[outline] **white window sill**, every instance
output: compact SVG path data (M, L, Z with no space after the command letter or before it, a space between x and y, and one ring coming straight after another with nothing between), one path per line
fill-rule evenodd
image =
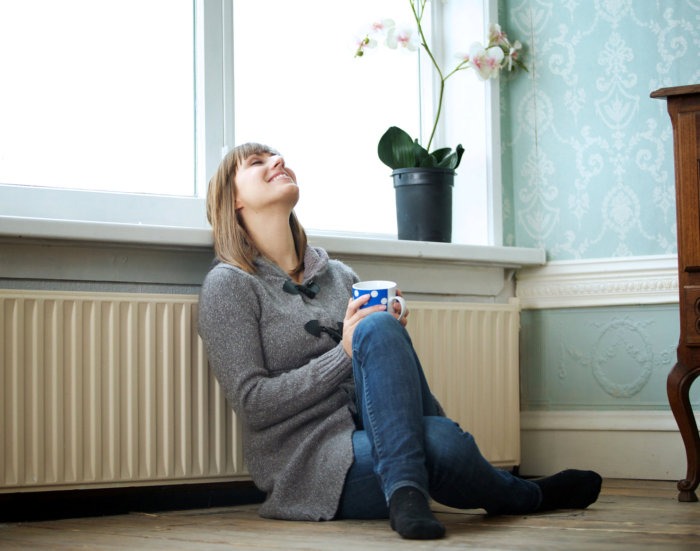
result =
M57 219L43 219L2 216L0 220L0 237L37 240L83 241L166 247L180 247L211 248L212 243L210 228L192 227L156 226L150 225L77 221ZM322 247L333 253L344 255L431 260L440 260L471 265L485 265L512 268L545 265L545 251L541 249L428 242L402 241L394 239L388 239L334 235L314 232L309 232L309 239L312 244Z
M181 227L0 216L0 279L31 280L44 279L78 281L199 285L213 256L211 230L203 227ZM503 301L513 296L511 285L513 273L520 268L545 265L545 252L539 249L426 242L403 241L392 239L340 236L309 232L309 243L325 248L332 257L345 261L364 279L390 279L399 281L401 289L417 298L436 300L466 300ZM46 254L46 247L51 248L51 254Z

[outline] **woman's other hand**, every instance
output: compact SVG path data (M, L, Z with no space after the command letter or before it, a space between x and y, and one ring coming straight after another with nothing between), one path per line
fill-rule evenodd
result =
M366 294L354 299L349 299L343 323L343 330L342 345L347 355L352 358L352 339L355 328L360 321L370 314L386 310L386 305L376 305L365 308L361 308L370 298L370 294Z
M409 310L407 305L407 301L404 298L405 306L405 310L404 315L399 321L404 328L407 324L407 318L409 314ZM393 305L393 309L394 309L393 313L394 317L398 319L401 311L401 307L397 300ZM396 291L396 295L403 298L402 292L398 288Z

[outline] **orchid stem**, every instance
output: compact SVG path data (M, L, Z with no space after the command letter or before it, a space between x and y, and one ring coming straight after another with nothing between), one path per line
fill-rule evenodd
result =
M436 131L442 108L443 97L445 82L455 71L444 77L441 69L434 57L429 47L422 28L421 22L427 0L421 0L420 5L420 14L416 8L416 0L409 0L414 18L416 22L421 41L422 46L430 59L437 72L440 79L440 84L437 110L432 129L426 148L429 152Z

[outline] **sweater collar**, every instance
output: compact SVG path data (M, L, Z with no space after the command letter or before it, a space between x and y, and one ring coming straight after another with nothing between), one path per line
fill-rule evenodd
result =
M304 257L304 278L303 283L307 283L325 271L328 265L329 259L327 252L322 248L307 246ZM270 276L288 278L289 276L277 265L266 258L262 257L258 257L255 262L257 268L262 277Z
M311 280L325 271L328 265L329 259L327 252L322 248L307 246L304 257L304 282Z

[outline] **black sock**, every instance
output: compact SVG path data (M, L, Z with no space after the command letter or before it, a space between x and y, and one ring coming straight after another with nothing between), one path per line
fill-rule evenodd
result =
M548 477L533 480L540 488L542 492L542 501L537 511L546 511L556 509L580 509L585 508L597 500L601 488L602 478L595 471L585 471L569 469Z
M434 516L430 509L428 501L423 493L412 487L401 487L393 493L390 499L390 519L391 527L404 539L438 539L443 537L445 533L445 528Z

